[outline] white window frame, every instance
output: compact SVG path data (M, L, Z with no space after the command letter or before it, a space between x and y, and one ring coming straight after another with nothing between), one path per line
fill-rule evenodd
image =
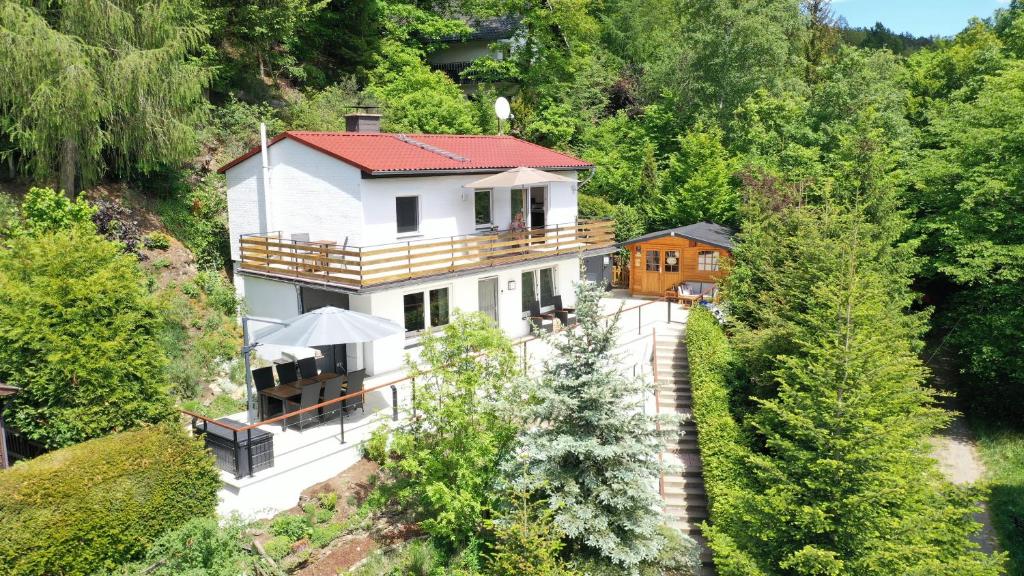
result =
M698 253L697 269L700 271L710 271L712 272L720 270L720 255L718 250L699 250ZM711 255L710 260L713 260L709 262L704 259L709 255Z
M431 325L430 294L431 291L444 289L448 291L448 316L450 324L453 309L452 305L453 291L453 284L441 284L402 292L401 297L402 316L403 326L404 327L405 316L404 300L407 295L418 294L423 294L423 318L424 328L420 330L405 332L407 342L418 342L420 337L425 333L435 328L440 328L448 324L444 324L435 327Z
M544 313L554 310L554 305L543 305L542 302L540 272L542 270L550 269L552 276L552 296L559 296L561 293L559 289L558 276L558 265L553 265L521 270L520 273L520 282L523 274L529 273L533 275L534 279L536 302L538 303L540 312ZM522 312L524 320L529 317L529 311L525 310ZM520 296L520 306L522 306L522 296ZM520 287L521 290L525 290L525 285Z
M421 236L422 210L421 196L417 195L404 194L406 195L397 195L395 198L395 213L396 235L399 238L405 238ZM416 200L416 229L411 231L398 231L398 203L400 198L412 198Z
M475 190L473 196L473 215L474 225L476 229L489 229L494 227L494 205L495 197L493 189L484 189L482 190ZM485 223L478 223L476 220L476 194L487 193L489 196L489 206L488 221Z

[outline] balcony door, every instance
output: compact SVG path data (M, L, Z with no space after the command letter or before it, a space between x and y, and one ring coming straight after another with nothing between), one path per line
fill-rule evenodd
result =
M498 321L498 277L481 278L478 282L478 310L491 318L497 325Z

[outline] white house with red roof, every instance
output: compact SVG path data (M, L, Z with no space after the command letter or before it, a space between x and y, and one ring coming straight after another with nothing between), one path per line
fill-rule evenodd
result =
M405 326L406 334L356 346L324 350L324 366L382 374L402 367L406 349L415 348L422 332L446 324L455 310L484 312L513 338L529 334L531 318L574 305L573 283L580 278L580 258L609 253L614 249L611 222L582 222L577 219L577 185L594 167L586 161L509 136L380 134L378 115L350 114L348 132L285 132L220 168L227 178L229 225L236 286L249 315L283 320L329 304L393 320Z

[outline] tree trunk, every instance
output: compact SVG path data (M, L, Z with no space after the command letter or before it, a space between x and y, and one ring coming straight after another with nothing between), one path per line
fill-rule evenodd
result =
M65 139L62 145L59 173L59 184L66 195L73 200L76 192L75 185L75 176L77 168L78 154L78 147L76 142L70 139Z
M16 176L16 167L14 159L14 151L12 150L7 158L8 167L9 179L14 180Z

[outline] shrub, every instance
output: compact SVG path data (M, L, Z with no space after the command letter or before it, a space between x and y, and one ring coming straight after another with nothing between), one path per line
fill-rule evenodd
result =
M388 443L390 431L387 426L380 426L371 433L370 438L365 441L362 446L363 456L367 459L383 466L388 458Z
M79 226L33 238L22 236L11 241L9 250L0 250L0 357L0 379L23 389L8 405L6 414L12 427L52 449L174 416L166 384L166 357L158 345L159 311L135 258L122 253L118 246Z
M344 525L337 523L329 523L321 525L315 526L312 530L310 537L310 541L311 545L317 548L324 548L341 535L344 530Z
M267 541L264 545L264 549L269 557L275 560L280 560L290 553L292 544L292 540L285 536L277 536Z
M338 496L337 492L329 492L319 495L319 501L320 505L323 509L331 511L335 511L337 506Z
M83 196L74 201L69 200L67 196L50 188L41 188L33 187L26 193L21 206L21 222L19 228L20 232L31 236L35 236L84 225L88 228L92 228L92 219L97 210Z
M111 435L55 451L0 473L0 573L16 576L60 574L69 576L89 574L140 558L150 544L166 531L193 518L213 514L220 485L219 474L201 443L188 437L175 426L169 424Z
M138 245L140 241L140 230L137 222L132 216L131 212L117 199L98 199L94 204L96 210L92 217L92 221L96 227L97 231L109 240L120 244L123 250L129 253L137 254Z
M168 249L170 246L170 236L161 232L152 232L147 234L143 238L143 243L147 249L164 250Z
M270 531L273 535L286 537L291 541L296 541L307 537L311 534L312 526L310 520L306 515L285 514L274 518L270 527Z

